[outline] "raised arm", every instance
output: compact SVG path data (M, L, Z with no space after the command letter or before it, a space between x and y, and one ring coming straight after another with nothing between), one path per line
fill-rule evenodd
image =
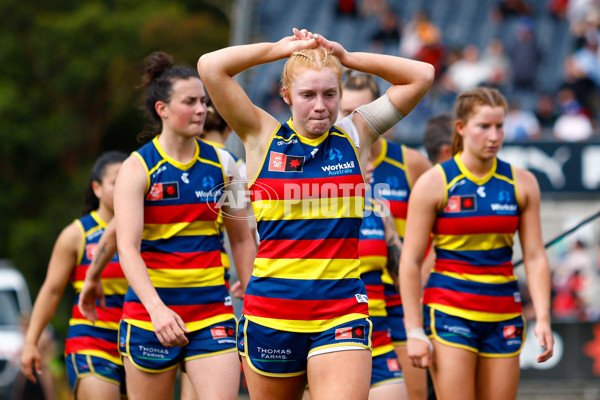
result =
M407 115L422 99L432 85L435 71L434 67L430 64L395 56L381 54L361 52L348 52L338 43L326 39L319 34L315 40L321 45L332 50L345 67L358 71L378 76L393 85L386 91L392 104L403 116ZM372 142L376 140L377 136L373 135L371 130L361 117L355 116L354 120L361 135L361 140Z
M247 150L257 144L266 141L277 125L277 121L267 113L254 105L241 87L233 78L237 74L254 66L271 62L286 58L296 51L317 46L316 41L303 35L303 33L294 28L294 35L283 38L277 42L271 43L260 43L227 47L201 56L198 62L198 72L212 100L218 111L231 128L238 134L243 142L248 145Z
M97 250L90 265L86 274L82 289L79 296L78 306L81 313L89 320L93 322L97 321L96 302L98 299L101 308L105 310L105 298L101 280L101 274L117 252L116 229L116 224L113 218L108 224L99 240Z
M441 207L444 195L444 184L440 171L436 169L431 169L419 178L414 187L409 200L406 227L407 234L404 239L400 265L400 290L405 316L405 325L407 333L407 351L414 365L418 367L426 367L431 365L430 343L423 333L423 325L421 301L422 292L421 269L425 253L429 243L429 237L436 218L437 212ZM412 332L420 333L420 336L408 335Z
M27 379L36 382L35 374L41 374L41 357L38 344L41 335L55 313L71 274L77 262L83 239L82 230L76 223L72 223L63 230L57 239L53 249L45 279L36 299L26 333L24 346L21 358L23 372Z
M534 176L528 171L516 168L517 185L519 189L519 206L521 210L519 229L519 236L523 251L523 257L529 289L535 313L535 334L542 351L537 361L542 363L552 356L554 343L550 323L550 289L551 285L550 271L541 233L540 208L540 191L538 183Z
M144 197L147 187L147 181L146 172L139 159L135 156L130 156L123 164L119 172L116 183L114 196L117 237L121 267L130 285L150 315L155 332L161 343L166 347L181 346L189 342L183 333L188 331L182 319L164 304L153 285L140 252L144 220Z

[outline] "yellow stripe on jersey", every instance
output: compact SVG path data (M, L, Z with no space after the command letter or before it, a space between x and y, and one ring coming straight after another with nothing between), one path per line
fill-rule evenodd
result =
M292 320L278 319L245 315L246 319L260 325L268 327L272 329L303 333L320 332L324 331L345 323L363 319L366 318L364 314L354 313L326 320Z
M265 277L286 278L314 280L321 279L357 279L360 277L359 266L359 260L353 259L280 259L256 258L254 263L253 276L258 277Z
M471 281L483 283L495 284L499 284L511 282L517 280L517 276L493 275L489 275L481 274L483 275L473 274L463 274L452 272L439 272L442 274L453 278L467 281Z
M195 221L191 223L185 222L170 224L145 224L143 230L142 239L147 240L156 240L178 236L204 236L217 235L219 232L215 223L215 221Z
M406 219L402 218L394 218L394 223L397 234L398 232L399 237L404 238L405 234L406 226Z
M369 315L373 317L387 317L386 303L384 299L373 299L369 298L368 307L369 311Z
M92 322L86 319L77 319L73 318L69 320L69 324L70 326L77 325L88 325L96 327L108 329L115 330L115 331L119 329L119 322L111 322L101 321L99 320L95 322Z
M495 322L508 320L517 317L521 315L520 313L501 313L495 314L487 312L476 311L472 310L466 310L445 305L433 303L427 305L433 309L438 310L444 313L456 316L474 321L489 322Z
M390 284L395 285L395 283L393 279L389 273L389 272L386 267L383 271L381 278L383 284Z
M115 294L120 295L124 295L128 288L128 281L124 278L101 278L103 289L105 295L113 295ZM80 293L83 287L84 281L73 281L73 287L76 293Z
M154 286L161 288L175 288L198 287L202 287L224 285L224 268L221 266L212 268L202 269L148 269L149 276Z
M236 318L233 314L228 313L224 314L217 315L213 317L203 319L199 321L194 321L185 323L185 324L189 331L193 332L204 328L210 325ZM150 331L154 331L154 329L151 321L145 321L130 319L124 319L124 321L133 326Z
M361 274L373 271L381 271L385 268L387 261L387 257L383 256L374 255L370 256L360 256L360 272Z
M253 206L257 220L265 221L270 220L284 220L317 219L356 218L362 218L364 207L364 201L363 197L340 197L336 198L299 199L295 200L262 200L253 202Z
M434 239L435 247L440 249L462 251L484 251L497 249L507 247L512 247L514 240L513 234L497 233L492 234L482 234L460 235L445 235L435 234Z

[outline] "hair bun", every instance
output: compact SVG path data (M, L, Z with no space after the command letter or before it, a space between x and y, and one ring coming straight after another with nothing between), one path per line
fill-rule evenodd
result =
M155 52L146 58L145 63L145 73L142 79L142 87L145 88L157 77L165 71L170 68L174 66L174 60L172 56L164 52Z

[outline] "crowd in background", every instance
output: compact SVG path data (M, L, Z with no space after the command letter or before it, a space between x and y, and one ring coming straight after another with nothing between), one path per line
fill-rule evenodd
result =
M592 140L598 136L600 115L600 3L596 0L492 0L493 5L486 8L487 15L474 16L484 27L472 38L467 31L460 42L452 41L449 34L430 17L438 3L417 2L421 7L405 19L398 10L404 5L388 0L336 0L335 16L358 26L377 18L378 24L369 32L366 50L398 55L431 63L436 67L436 80L428 95L407 119L407 123L398 127L396 134L398 140L414 137L414 133L402 131L420 129L426 119L435 113L448 111L458 93L482 85L497 87L509 99L510 111L506 119L505 140L511 142L538 140L577 142ZM264 106L276 115L287 112L278 95L277 82L274 80L272 89L267 91L263 100ZM568 36L560 43L549 40L546 36L568 24ZM539 30L542 19L544 23L543 33ZM449 24L446 30L457 28ZM547 68L549 62L556 67Z

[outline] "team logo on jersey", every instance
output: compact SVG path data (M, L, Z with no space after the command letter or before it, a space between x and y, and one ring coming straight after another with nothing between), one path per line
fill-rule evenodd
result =
M335 334L335 340L354 339L365 339L366 333L366 329L364 325L360 325L355 327L348 327L340 328L336 329Z
M216 327L211 328L211 334L214 340L215 339L219 339L235 337L235 333L233 328L231 327L218 326Z
M469 211L476 211L476 199L475 195L466 195L464 196L451 196L448 200L443 212L452 213L462 212Z
M94 244L88 244L85 246L87 258L91 260L92 259L93 259L96 253L97 247L98 246L95 242Z
M184 183L189 184L189 174L188 172L184 172L183 174L182 172L181 179Z
M179 195L178 182L169 182L167 183L154 183L151 188L146 197L146 200L150 200L152 201L157 200L178 199Z
M271 151L269 157L269 164L268 171L285 172L302 172L305 159L305 156L296 156L288 155L281 153Z
M513 339L521 336L523 327L522 326L508 325L503 327L503 337L506 339Z

